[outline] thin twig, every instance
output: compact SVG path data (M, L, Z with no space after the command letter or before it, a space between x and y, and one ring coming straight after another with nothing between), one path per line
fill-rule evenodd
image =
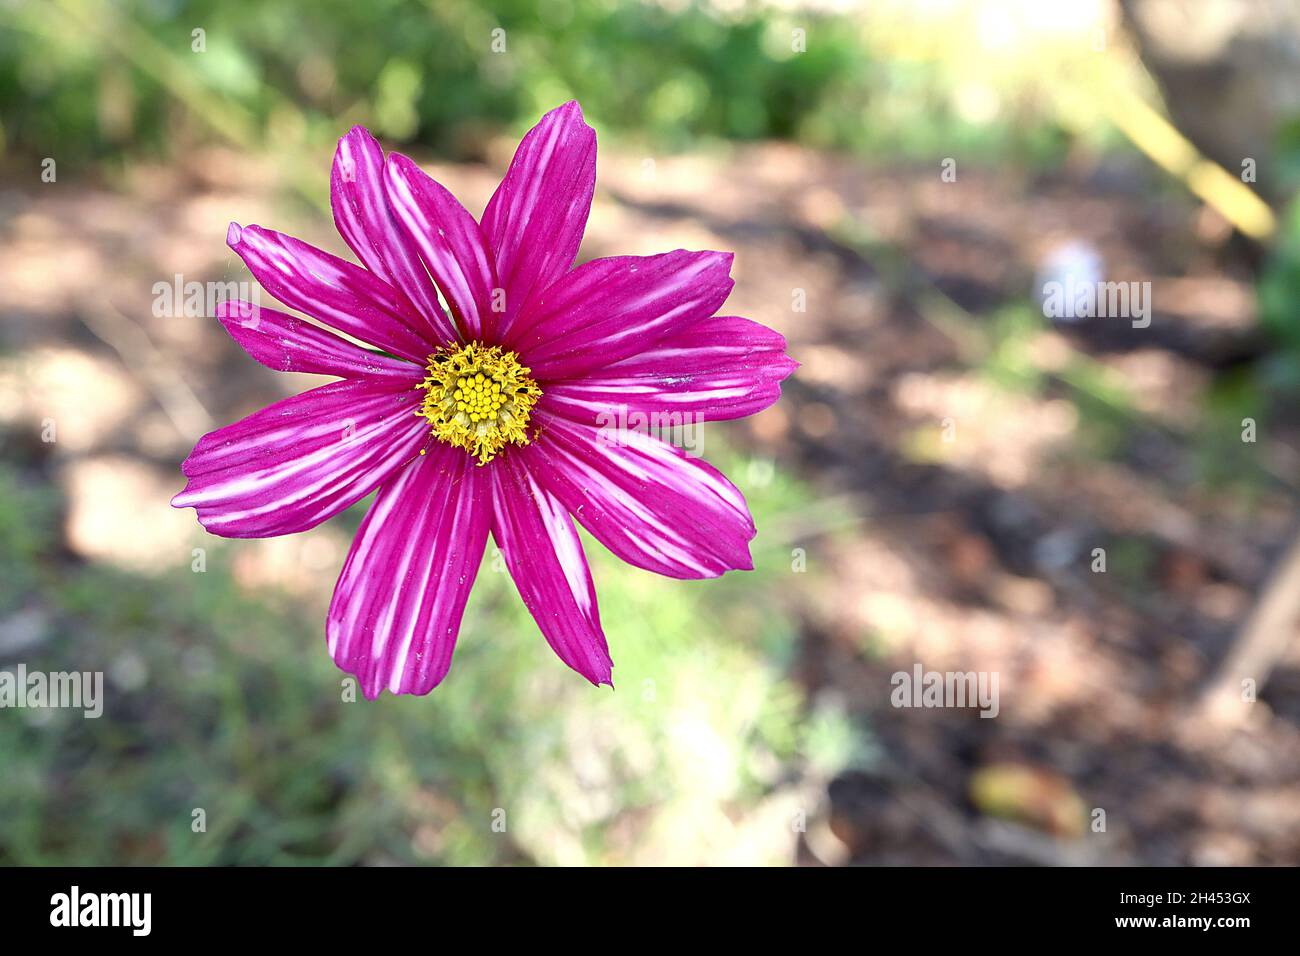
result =
M111 303L83 303L78 310L80 320L94 335L115 351L128 370L149 389L179 434L192 443L214 428L214 419L196 394L157 349L142 326Z

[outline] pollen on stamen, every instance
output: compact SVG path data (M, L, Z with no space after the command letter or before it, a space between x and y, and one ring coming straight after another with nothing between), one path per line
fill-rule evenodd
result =
M500 347L471 343L463 346L440 348L429 356L426 377L419 387L426 393L417 414L428 419L434 437L466 451L477 458L480 465L489 463L506 444L528 445L527 428L531 412L542 392L531 377L530 369L521 365L515 353L503 351Z

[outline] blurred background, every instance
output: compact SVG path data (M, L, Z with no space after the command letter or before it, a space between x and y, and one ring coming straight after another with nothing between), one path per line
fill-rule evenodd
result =
M105 672L105 717L64 710L0 710L0 864L1260 864L1300 862L1300 560L1295 503L1300 484L1300 217L1289 203L1300 184L1300 8L1287 0L746 2L213 0L2 0L0 41L0 667ZM736 250L736 287L727 309L780 329L801 365L776 406L747 421L708 426L705 453L743 488L756 517L755 571L710 582L674 582L624 566L587 539L618 686L597 692L554 659L505 576L484 563L447 681L428 697L347 702L322 640L327 599L365 504L305 535L261 541L220 541L167 501L183 484L178 465L200 435L318 381L257 366L208 318L156 310L157 284L248 280L223 238L229 221L262 223L348 256L328 217L328 170L336 138L357 122L414 157L479 215L524 129L572 96L600 135L597 196L581 258L693 248ZM1150 326L1118 318L1048 319L1040 299L1046 281L1149 282ZM894 708L892 674L924 670L997 673L1000 710Z

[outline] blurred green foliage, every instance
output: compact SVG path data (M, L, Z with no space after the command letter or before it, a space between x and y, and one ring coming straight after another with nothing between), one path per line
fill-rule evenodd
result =
M668 142L703 133L736 137L791 136L831 102L852 99L866 76L851 24L820 17L811 25L816 39L806 54L793 55L790 24L780 24L768 14L748 12L724 19L694 4L677 14L652 4L612 4L595 0L496 0L490 3L424 3L395 0L261 3L252 0L103 4L56 0L12 13L14 29L0 33L0 107L9 140L70 156L101 155L125 142L163 146L169 133L170 94L181 78L156 74L148 57L150 45L263 127L273 124L278 109L334 118L350 115L372 123L390 141L420 143L452 152L482 123L523 123L572 95L607 124L638 127ZM204 52L194 52L194 29L203 29ZM130 40L130 49L112 42L112 36Z
M1209 411L1218 423L1219 444L1208 448L1205 456L1216 477L1226 478L1222 473L1232 459L1217 452L1239 440L1243 423L1247 418L1255 420L1258 429L1265 428L1275 413L1292 405L1300 391L1300 278L1300 199L1299 195L1278 216L1278 231L1267 251L1256 283L1258 323L1277 346L1267 351L1249 370L1239 369L1221 377L1210 397ZM1278 159L1286 170L1300 169L1300 149L1293 136L1283 135Z
M390 143L423 145L454 157L472 153L486 131L530 125L544 111L574 96L603 131L632 133L665 148L680 148L700 138L789 138L824 147L970 156L991 145L1032 157L1060 153L1065 137L1053 122L1022 123L1011 113L991 122L969 122L955 106L953 80L940 67L875 50L859 13L809 13L748 4L725 12L710 3L614 3L602 0L491 0L487 3L323 0L127 0L52 0L8 9L0 26L0 114L9 149L80 162L143 149L162 152L218 131L249 146L307 134L328 140L351 123L367 123Z
M1260 318L1261 324L1283 344L1292 357L1286 367L1275 370L1276 385L1289 386L1292 391L1300 388L1300 312L1295 305L1300 299L1300 199L1295 199L1279 218L1279 231L1264 267L1258 287Z

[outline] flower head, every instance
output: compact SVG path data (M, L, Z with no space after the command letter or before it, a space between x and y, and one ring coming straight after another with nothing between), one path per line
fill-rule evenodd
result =
M428 374L421 386L426 393L419 411L431 424L433 437L473 453L482 465L489 463L506 444L528 445L527 429L531 412L541 393L528 368L521 366L515 352L503 352L501 347L472 343L462 346L441 346L429 357Z
M189 482L172 504L194 508L207 531L227 537L263 537L306 531L378 490L344 565L326 618L327 645L337 665L358 677L363 693L427 693L446 676L466 601L491 534L528 610L560 659L596 684L611 683L612 666L575 520L611 551L635 566L678 578L703 578L752 567L747 546L756 530L740 491L710 465L641 430L620 428L611 441L610 422L738 419L770 405L794 367L780 335L745 318L715 316L732 288L729 253L676 251L649 257L612 257L573 267L594 193L596 140L575 101L549 112L526 136L479 222L406 156L385 153L366 129L355 127L339 142L330 182L334 221L360 266L268 229L232 224L226 240L266 290L283 304L374 348L366 349L301 318L246 302L223 303L217 318L255 360L278 370L327 374L340 379L284 400L203 437L181 467Z

